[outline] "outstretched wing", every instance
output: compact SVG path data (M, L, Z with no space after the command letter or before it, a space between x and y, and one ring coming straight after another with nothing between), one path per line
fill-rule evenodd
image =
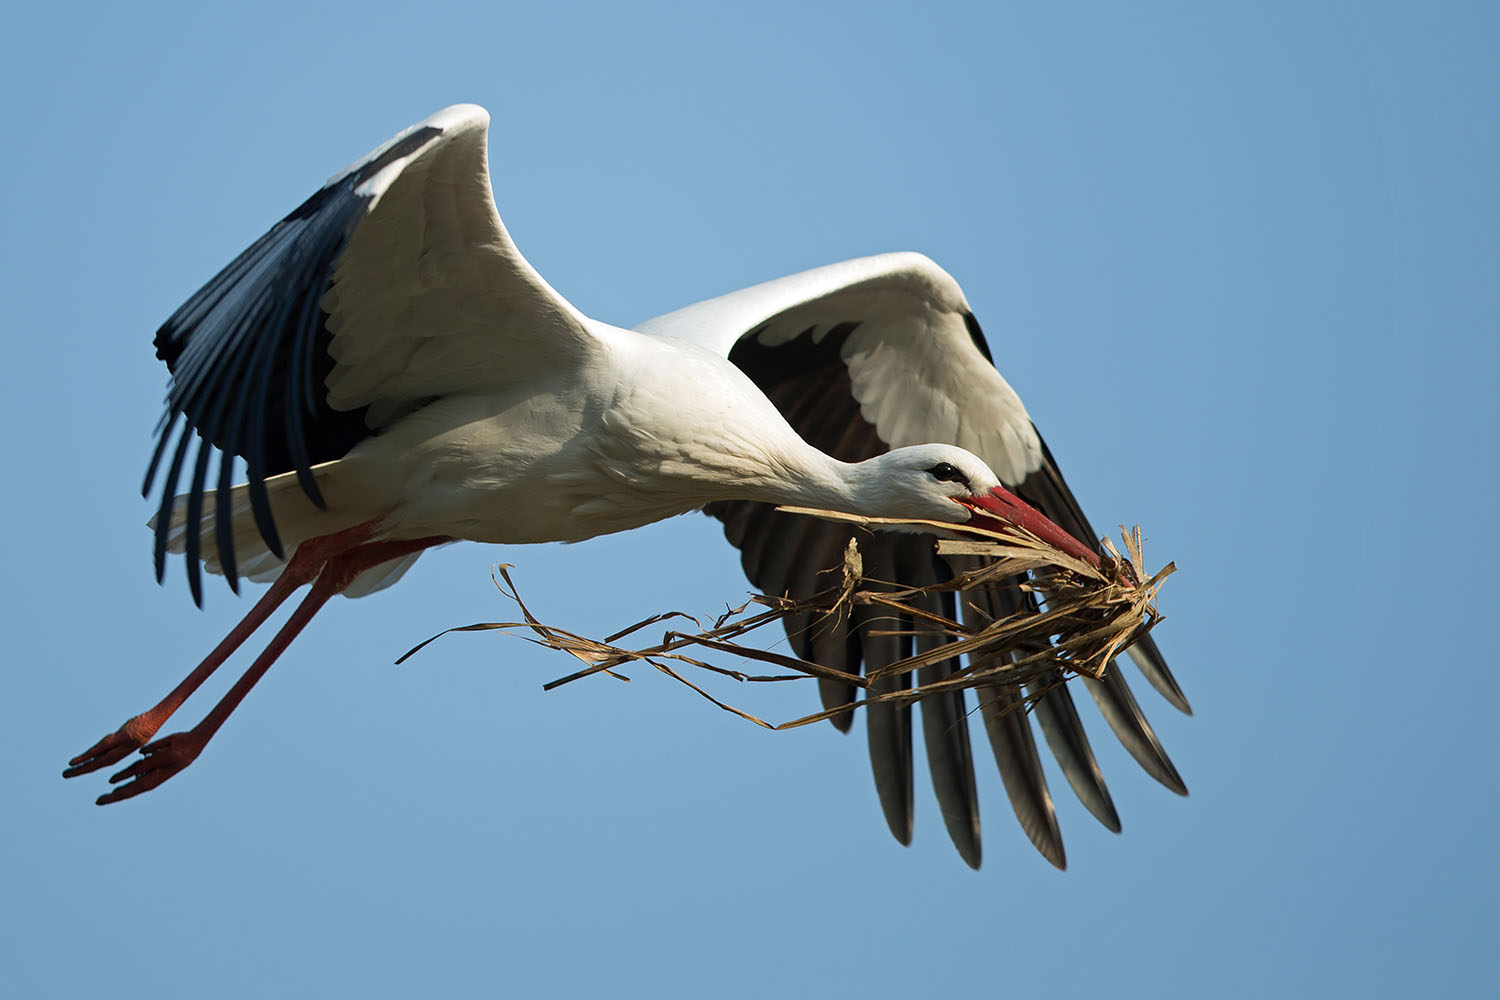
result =
M690 339L725 354L752 378L808 442L842 461L860 461L896 447L934 442L960 445L981 456L1008 487L1088 545L1098 542L1019 398L995 369L984 337L956 282L924 255L905 253L864 258L807 271L692 305L640 325L640 332ZM1021 701L1028 698L1050 749L1083 804L1113 831L1121 826L1068 688L1059 683L1025 691L998 686L978 690L980 714L1013 809L1030 839L1048 860L1062 868L1066 857L1035 737ZM824 588L820 575L839 565L851 528L778 511L769 505L735 501L711 505L708 511L722 520L752 582L763 590L806 599ZM977 868L982 852L965 694L957 693L922 700L922 730L934 789L950 836L964 859ZM866 707L872 768L885 816L896 839L909 843L913 824L912 730L910 708L881 704ZM812 622L788 622L789 639L799 656L854 673L878 668L911 652L901 639L875 634L891 624L857 618L812 628ZM1119 669L1089 687L1113 731L1148 772L1180 795L1187 790L1152 732ZM936 557L930 537L889 534L860 541L866 576L919 586L949 577L957 567ZM1012 583L962 595L965 615L1005 616L1031 599ZM1150 681L1183 711L1189 707L1150 637L1130 651ZM825 708L851 703L853 687L820 681ZM941 679L956 667L952 661L924 669L919 683ZM952 617L955 609L934 597L934 610ZM833 721L847 732L853 719L846 713Z
M311 467L343 456L358 442L437 398L574 368L596 348L585 318L548 286L519 253L496 213L485 156L488 116L482 108L460 104L413 126L334 177L210 280L167 320L155 337L156 352L172 372L163 419L142 492L149 493L163 467L155 553L158 580L163 574L170 510L195 437L198 449L189 474L186 505L189 577L195 600L201 602L197 544L210 463L218 455L217 510L226 510L236 455L246 463L253 516L264 541L280 557L283 553L264 485L267 477L294 470L310 500L324 505ZM238 579L228 516L216 521L218 553L232 588Z

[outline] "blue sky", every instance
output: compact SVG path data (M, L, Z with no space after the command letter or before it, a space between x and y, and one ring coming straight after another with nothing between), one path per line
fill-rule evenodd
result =
M1474 994L1497 988L1495 888L1493 573L1482 553L1496 488L1494 371L1500 358L1500 135L1494 127L1500 14L1489 4L775 5L360 5L342 12L265 2L223 10L141 4L14 11L0 45L8 130L0 269L9 316L0 441L9 460L4 754L11 778L0 868L0 966L16 996L453 995L1062 995ZM509 561L533 609L551 622L600 636L656 610L714 611L748 589L715 524L697 516L573 547L452 547L429 556L394 590L327 610L189 771L145 798L98 810L99 776L63 783L63 762L173 685L247 608L216 581L198 613L178 572L155 586L139 485L165 380L149 345L156 326L213 272L338 169L409 123L458 100L490 108L496 201L536 268L587 313L624 325L731 288L838 259L901 248L927 252L963 283L1003 371L1022 395L1096 525L1143 524L1151 559L1176 561L1158 636L1198 712L1184 719L1140 685L1143 704L1193 792L1183 801L1156 787L1090 718L1125 830L1109 835L1053 780L1071 867L1056 873L1023 841L994 774L982 774L986 866L973 873L952 852L925 791L909 850L885 833L860 740L820 727L769 735L721 713L664 677L540 689L568 663L495 634L450 636L398 669L394 657L441 628L510 615L488 580L492 562ZM815 705L811 686L720 692L766 717L792 718Z

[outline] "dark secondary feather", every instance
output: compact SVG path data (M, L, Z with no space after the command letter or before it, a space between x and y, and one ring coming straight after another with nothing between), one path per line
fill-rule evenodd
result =
M337 411L327 404L325 380L335 364L328 347L332 338L321 303L340 255L369 210L373 195L358 188L386 166L411 154L442 132L427 126L415 131L368 163L319 190L216 275L161 326L155 338L156 353L172 374L156 446L145 477L142 494L149 494L169 450L157 518L154 556L158 581L163 577L174 496L194 439L198 449L187 487L185 538L189 583L196 604L202 601L199 542L209 465L218 456L216 486L216 546L228 582L237 591L238 573L228 512L235 455L245 459L252 513L261 536L274 554L284 556L264 485L268 477L294 470L306 495L321 508L324 502L310 469L316 464L340 458L371 433L363 410Z
M845 323L821 330L807 329L790 344L767 349L752 335L740 339L729 359L747 373L810 444L843 461L859 461L888 450L859 412L839 352L858 324ZM832 584L853 530L844 525L778 512L771 505L739 501L710 504L707 511L724 521L727 539L742 550L742 562L748 577L761 589L806 599ZM976 867L980 858L977 799L962 691L923 702L924 738L944 820L962 856ZM882 808L894 837L909 844L913 828L912 731L910 706L873 705L867 725L872 766ZM788 635L796 654L856 675L863 669L875 669L906 655L910 643L870 633L902 626L885 619L863 618L853 622L846 620L788 622ZM948 569L934 557L930 541L915 535L862 536L861 549L866 576L889 580L913 578L930 582L947 577ZM851 703L856 692L852 686L820 680L820 693L826 709ZM928 680L951 674L951 662L928 668ZM843 731L850 729L852 716L840 715L831 720Z
M858 324L846 323L824 329L810 328L773 348L760 343L761 328L739 339L729 358L751 377L809 443L842 461L860 461L889 449L859 412L840 352ZM746 574L759 588L806 599L829 585L853 531L848 527L774 511L769 505L735 501L710 505L707 511L725 522L727 538L740 549ZM1060 832L1021 690L994 687L979 692L980 713L1012 806L1026 833L1044 856L1060 867L1066 862ZM978 810L965 699L960 693L922 701L923 735L938 803L951 838L966 861L977 867L981 858ZM1025 692L1054 756L1081 801L1108 828L1118 831L1121 825L1068 688L1056 683ZM897 839L908 843L912 832L910 708L872 705L868 725L872 769L887 822ZM852 673L878 668L909 652L910 643L896 644L871 632L904 624L881 621L788 622L788 634L796 654ZM1091 693L1124 744L1148 772L1176 791L1186 791L1143 717L1119 670L1111 669L1108 681L1091 684ZM954 569L934 555L930 538L911 535L861 535L866 576L918 586L949 577ZM1044 444L1044 465L1015 491L1077 537L1091 545L1098 542ZM995 587L964 595L965 616L1010 614L1031 598L1013 587ZM1149 646L1147 676L1177 704L1187 705L1153 643ZM820 680L820 693L827 709L851 703L856 693L853 687ZM976 320L966 314L965 325L985 359L992 358ZM925 683L952 673L952 662L929 668L918 680ZM934 598L933 610L953 617L954 601ZM847 713L831 721L847 732L853 719Z

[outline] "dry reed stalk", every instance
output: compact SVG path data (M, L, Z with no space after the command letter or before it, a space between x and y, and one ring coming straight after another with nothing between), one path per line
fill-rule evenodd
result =
M851 541L836 583L806 601L760 594L710 620L675 611L654 615L598 641L540 622L524 604L505 564L494 567L495 585L517 605L523 620L477 624L450 629L419 644L400 658L399 664L447 632L499 630L576 657L585 667L544 685L546 691L601 672L625 681L615 668L641 661L677 680L722 709L770 730L797 728L874 703L910 703L940 692L997 684L1020 687L1056 670L1100 678L1113 659L1161 620L1155 598L1174 563L1149 576L1143 561L1140 529L1120 530L1125 555L1106 537L1099 570L1017 528L1001 533L960 525L860 517L788 506L785 511L868 526L897 523L927 527L967 536L936 541L939 556L982 556L991 561L943 582L917 589L864 578L855 540ZM816 622L856 605L869 605L887 611L894 627L875 634L944 636L947 642L859 676L738 641L766 626L798 614ZM864 693L853 702L775 725L717 698L682 674L683 665L745 682L774 682L818 677L852 685ZM912 599L950 591L962 603L964 593L1026 574L1024 588L1038 595L1038 607L980 624L964 624L916 606ZM870 683L959 656L967 656L966 664L942 680L870 695ZM656 645L630 649L617 643L643 629L669 620L690 623L693 630L668 629ZM707 662L709 653L772 665L787 672L757 675Z

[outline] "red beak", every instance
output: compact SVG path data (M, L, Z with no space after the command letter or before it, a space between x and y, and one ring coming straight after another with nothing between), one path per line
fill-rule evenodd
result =
M1087 563L1097 569L1101 566L1098 554L1029 505L1002 487L997 486L989 493L957 501L975 512L969 523L977 527L1000 532L1012 525L1022 528L1049 544Z

